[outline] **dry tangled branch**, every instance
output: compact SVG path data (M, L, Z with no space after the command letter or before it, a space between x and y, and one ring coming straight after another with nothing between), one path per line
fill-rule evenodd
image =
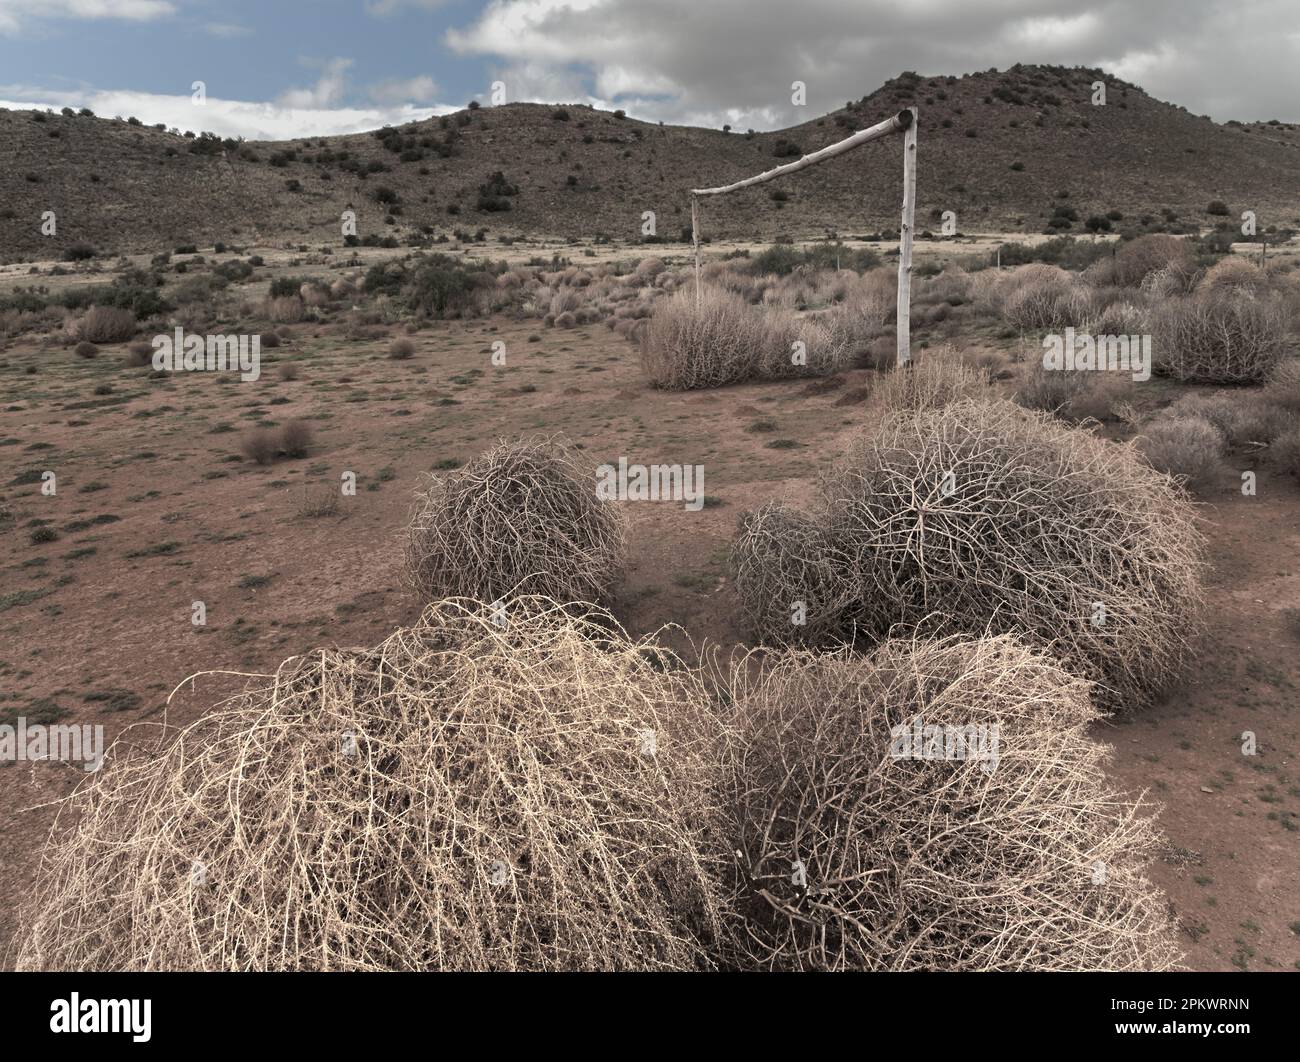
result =
M496 609L468 600L431 605L418 626L400 630L371 650L324 650L288 660L273 676L147 752L132 754L119 742L99 778L70 798L76 825L54 828L23 923L18 965L32 970L556 970L689 969L709 966L720 923L712 859L720 733L699 678L651 641L631 642L606 613L573 611L543 598L509 601L503 627Z
M551 438L504 441L456 472L432 475L428 489L420 495L410 524L406 560L407 579L429 601L458 595L492 601L511 594L538 594L564 601L598 601L608 596L621 575L625 551L624 519L616 507L597 499L594 470L582 468L566 447Z
M822 477L819 503L809 517L821 534L806 536L812 549L835 549L833 564L811 554L801 566L771 562L751 545L762 529L758 513L732 551L738 591L750 622L766 641L800 641L836 626L827 620L814 632L790 624L789 604L811 592L803 571L839 571L840 584L817 588L821 598L853 601L840 620L839 638L863 629L878 639L900 626L939 634L1022 633L1098 684L1097 694L1108 708L1141 705L1176 674L1187 656L1198 626L1203 544L1188 497L1124 446L1000 402L965 401L938 409L889 416L850 446L844 458Z
M1085 735L1095 715L1084 683L1009 636L971 641L889 641L870 658L785 651L756 678L746 659L733 668L731 680L739 738L730 768L731 820L738 851L739 946L749 962L765 970L1135 970L1168 968L1177 960L1164 901L1144 873L1157 834L1141 807L1108 791L1101 771L1105 749ZM907 744L919 721L942 735L983 733L989 758L918 758L926 742Z
M1262 383L1287 355L1288 319L1283 300L1270 294L1257 295L1245 290L1227 288L1164 301L1152 313L1154 370L1182 381L1226 383Z

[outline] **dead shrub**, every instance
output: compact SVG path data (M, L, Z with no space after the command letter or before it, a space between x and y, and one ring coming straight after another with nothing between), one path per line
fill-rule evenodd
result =
M278 428L260 427L254 429L241 439L241 448L245 456L260 466L272 463L282 456L291 459L298 459L308 455L313 435L310 425L301 420L292 420Z
M1023 332L1037 332L1064 328L1068 325L1080 326L1090 315L1089 288L1070 273L1058 267L1039 264L1020 266L1008 275L1009 290L1002 302L1001 313L1008 324Z
M128 347L127 358L128 365L134 367L142 367L152 364L154 349L150 343L133 343Z
M1300 360L1290 360L1279 364L1269 376L1263 396L1265 400L1293 413L1300 413Z
M122 342L132 338L137 330L135 315L128 310L112 307L92 306L75 322L74 333L76 338L96 344Z
M954 347L946 346L919 351L913 360L903 367L896 367L881 375L877 381L870 400L872 407L878 414L935 409L964 399L980 397L989 394L990 378L988 372L967 362Z
M1272 278L1255 264L1243 258L1228 256L1217 262L1204 273L1197 286L1197 293L1212 296L1224 296L1241 295L1258 297L1270 294L1274 288Z
M1140 459L1131 445L1112 443L1001 401L965 401L938 408L890 415L852 442L843 458L822 475L810 517L822 530L812 541L834 549L841 584L821 593L830 601L852 599L839 620L837 639L882 638L899 628L946 634L1018 633L1060 657L1080 674L1098 683L1098 696L1116 709L1141 706L1177 674L1192 649L1202 598L1203 539L1186 496ZM788 619L793 602L809 600L813 587L795 577L785 581L740 539L733 548L733 568L743 608L765 640L792 642L811 640Z
M666 268L664 263L660 258L648 257L639 262L634 271L634 275L638 280L645 282L658 276Z
M1287 316L1279 299L1253 297L1238 293L1173 298L1158 305L1152 313L1153 357L1155 370L1181 381L1224 383L1262 383L1286 355Z
M1082 371L1069 371L1046 368L1039 360L1026 363L1019 376L1014 394L1016 402L1027 408L1053 414L1060 412L1087 392L1092 382L1089 373Z
M1269 456L1277 465L1282 470L1293 477L1300 478L1300 427L1292 427L1275 438L1269 449Z
M241 442L241 449L245 456L259 465L267 465L275 460L279 452L279 439L275 430L267 427L258 427L245 435Z
M671 390L717 387L751 378L756 374L759 356L764 346L759 326L761 318L738 296L716 288L702 288L698 304L693 287L683 289L659 303L650 321L641 349L642 367L653 386Z
M104 769L70 798L42 858L35 900L23 911L16 965L24 970L409 971L693 970L711 967L723 921L715 878L719 731L700 680L656 642L630 640L607 613L576 614L548 600L506 601L504 625L495 607L466 600L443 601L372 649L323 649L296 657L179 733L137 731L115 745Z
M1108 282L1127 287L1140 287L1149 275L1160 270L1166 270L1166 276L1179 278L1179 287L1184 291L1190 290L1194 272L1194 254L1188 242L1180 237L1153 232L1119 244L1112 259L1112 271Z
M263 314L268 320L279 323L296 323L302 321L305 315L305 307L303 301L297 295L268 298L263 304Z
M1146 428L1138 444L1140 451L1153 468L1176 477L1192 490L1203 490L1212 485L1220 466L1220 459L1225 447L1225 440L1221 431L1204 417L1184 416L1157 420Z
M292 459L307 457L313 437L313 431L309 424L302 420L291 420L284 424L279 430L278 448L281 453L285 456Z
M556 439L503 441L457 471L432 475L426 491L420 493L409 527L405 574L411 586L427 599L465 595L491 601L516 593L541 593L561 601L598 601L610 594L622 574L625 555L625 520L613 503L598 499L593 469L581 467L572 453Z
M737 859L738 938L750 965L764 970L879 971L1160 970L1178 962L1167 902L1146 875L1160 838L1143 808L1109 789L1103 770L1107 747L1089 737L1088 726L1097 720L1086 683L1010 636L968 641L888 641L868 658L783 652L756 675L746 659L732 666L730 690L738 736L728 768L729 822Z

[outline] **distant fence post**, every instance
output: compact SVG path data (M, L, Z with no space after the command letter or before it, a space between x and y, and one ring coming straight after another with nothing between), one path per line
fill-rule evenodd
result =
M898 276L896 354L898 368L907 365L910 360L910 295L916 186L917 108L911 107L905 112L911 116L904 129L904 181Z
M698 197L692 194L691 202L692 236L694 251L695 292L697 309L700 303L701 295L701 273L698 218Z

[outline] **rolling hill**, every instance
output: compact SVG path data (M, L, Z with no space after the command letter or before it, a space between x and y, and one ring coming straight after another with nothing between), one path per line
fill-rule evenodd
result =
M296 141L239 143L177 134L123 119L26 111L0 111L0 261L57 258L78 243L102 253L165 250L184 244L339 244L343 210L355 209L359 237L413 239L486 229L489 243L506 234L637 241L644 211L655 211L659 237L679 241L690 216L688 189L747 177L842 138L911 104L919 107L918 227L937 227L941 211L953 210L962 231L1041 231L1054 207L1068 202L1081 224L1090 214L1120 213L1117 226L1169 224L1207 226L1226 217L1206 214L1211 200L1225 202L1234 225L1243 209L1256 210L1260 227L1300 227L1300 126L1277 123L1215 123L1095 69L1021 66L958 77L902 75L842 109L779 132L754 133L656 125L584 106L524 104L472 109L373 133ZM898 226L902 142L892 137L787 179L703 203L702 224L706 237L762 239L859 234ZM57 212L58 235L41 235L41 217L47 209ZM1106 104L1091 103L1095 81L1107 83Z

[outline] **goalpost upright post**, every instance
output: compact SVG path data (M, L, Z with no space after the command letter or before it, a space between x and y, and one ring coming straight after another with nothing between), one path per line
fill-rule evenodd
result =
M724 194L772 180L834 157L870 141L898 132L904 133L904 191L899 256L896 354L898 367L910 362L910 289L916 177L917 107L910 107L868 129L862 130L841 141L755 176L720 187L691 190L692 220L692 240L694 249L696 301L698 306L701 287L698 210L698 197Z
M904 130L904 191L901 223L898 274L896 348L896 366L906 366L910 360L910 296L916 185L917 107L907 108L910 119Z

